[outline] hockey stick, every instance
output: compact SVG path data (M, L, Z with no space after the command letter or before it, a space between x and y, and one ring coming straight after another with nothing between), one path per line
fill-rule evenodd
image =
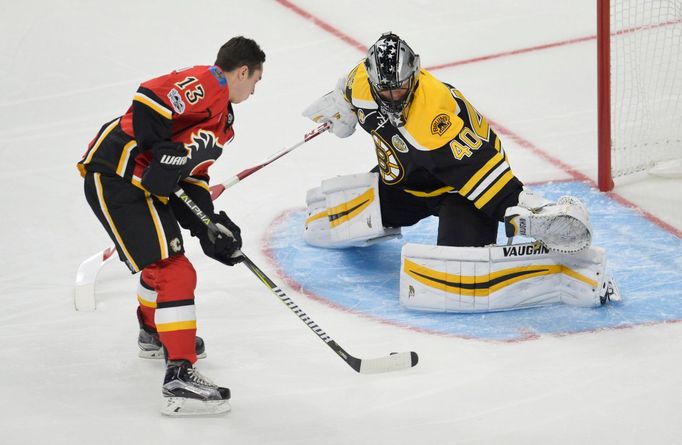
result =
M86 259L79 265L76 276L76 283L74 293L74 302L75 310L80 311L92 311L96 310L95 287L96 279L101 269L114 258L115 246L112 245ZM210 187L210 191L212 200L216 200L224 191L254 173L302 145L306 142L323 133L332 127L329 123L325 123L305 134L303 140L274 154L261 164L245 169L222 183Z
M76 311L94 311L96 308L95 291L95 284L97 276L104 265L109 263L113 258L116 250L113 245L93 255L85 260L79 265L76 276L76 285L74 291L74 306Z
M237 255L242 255L244 264L283 303L340 357L357 372L365 374L380 373L408 369L417 365L418 361L418 354L414 351L397 353L382 357L369 359L362 359L352 356L339 345L321 328L258 267L242 252L237 252ZM174 193L207 227L212 236L218 236L221 232L211 220L191 199L182 189L178 188Z
M315 137L331 128L331 124L325 123L305 134L303 140L272 155L272 156L262 163L244 170L231 178L219 184L215 185L210 188L212 200L216 200L220 196L225 189L231 187L252 174L292 151Z

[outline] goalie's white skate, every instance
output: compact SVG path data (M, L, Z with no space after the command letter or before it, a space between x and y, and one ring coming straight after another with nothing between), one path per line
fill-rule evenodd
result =
M604 282L601 289L599 294L600 300L601 305L605 305L608 301L621 301L622 297L619 290L614 278L609 275Z
M161 411L163 415L172 416L190 416L213 415L225 413L231 410L229 400L231 395L229 388L219 387L199 373L188 360L168 362L163 388L163 401Z

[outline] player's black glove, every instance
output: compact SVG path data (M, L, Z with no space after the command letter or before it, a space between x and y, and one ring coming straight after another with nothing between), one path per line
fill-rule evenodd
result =
M151 150L153 156L150 164L145 170L142 175L141 183L143 187L153 195L164 196L170 196L177 185L180 175L180 170L187 162L187 152L182 144L173 142L160 142L155 144Z
M207 231L203 234L199 236L200 243L205 254L210 257L228 266L232 266L243 261L243 257L240 251L242 244L239 227L231 221L223 211L214 215L213 221L221 232L217 236Z

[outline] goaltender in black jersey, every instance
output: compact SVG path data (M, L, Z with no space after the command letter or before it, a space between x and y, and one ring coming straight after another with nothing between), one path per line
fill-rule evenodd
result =
M337 83L335 90L319 99L304 111L304 115L318 122L327 121L333 123L332 132L342 138L353 133L357 123L372 137L378 163L372 171L379 174L378 190L383 225L389 227L409 226L430 215L439 215L438 244L450 246L482 246L496 242L498 222L503 220L507 208L518 204L524 185L513 173L500 139L488 122L455 87L439 80L420 66L419 58L405 42L393 33L386 33L370 48L366 57Z
M304 240L313 246L328 248L361 247L400 236L400 230L434 214L439 219L437 246L406 243L401 249L400 302L404 307L424 311L449 312L479 312L517 309L559 303L593 308L621 298L614 281L606 271L605 249L591 246L591 226L587 209L579 199L566 195L553 203L526 189L512 171L500 139L488 122L457 88L439 80L421 67L419 58L403 39L390 32L382 35L368 50L367 57L337 82L336 88L310 105L302 114L318 122L329 122L333 133L340 137L350 136L358 124L371 136L378 163L369 173L341 176L322 181L321 186L308 191ZM502 220L508 238L520 236L534 239L544 245L544 250L536 244L523 244L513 247L527 253L510 259L504 249L496 246L498 227Z

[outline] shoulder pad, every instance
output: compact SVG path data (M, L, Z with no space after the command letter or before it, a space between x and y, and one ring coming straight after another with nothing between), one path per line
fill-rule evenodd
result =
M464 126L463 120L458 116L459 107L447 86L422 68L418 80L418 85L411 103L406 124L400 128L400 132L415 148L425 151L435 150L444 146L457 136Z
M353 106L357 108L372 109L377 109L378 107L372 96L369 84L367 73L364 66L364 59L347 75L346 90L350 92L350 101Z

